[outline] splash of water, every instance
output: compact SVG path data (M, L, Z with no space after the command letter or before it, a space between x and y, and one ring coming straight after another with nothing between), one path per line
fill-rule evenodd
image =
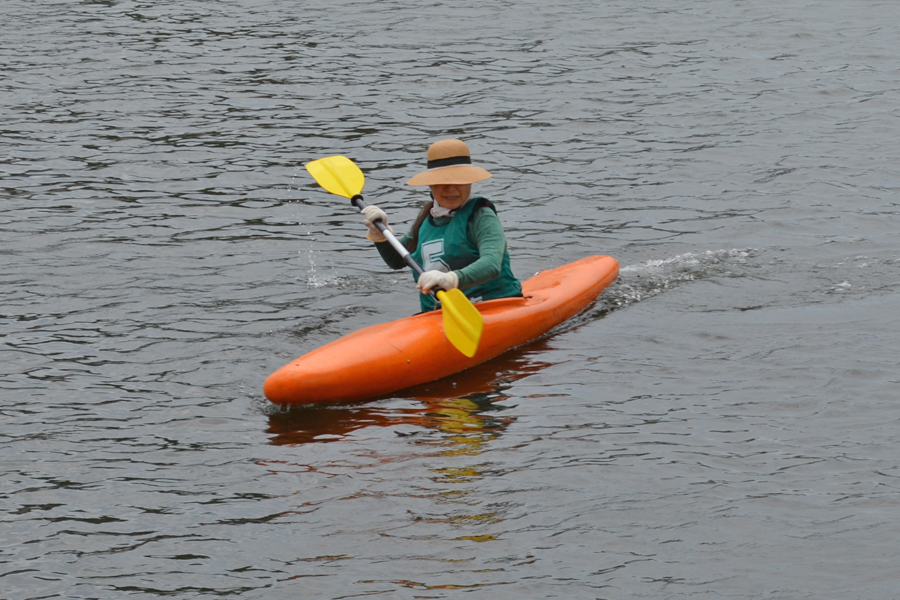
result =
M306 252L298 251L301 256L305 255L308 262L306 282L308 286L312 288L335 287L342 287L346 282L346 278L336 275L333 268L331 274L324 274L319 272L315 262L315 249L309 248Z

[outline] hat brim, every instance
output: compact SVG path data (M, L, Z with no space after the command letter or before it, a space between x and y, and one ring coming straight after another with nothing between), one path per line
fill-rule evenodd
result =
M414 176L407 183L407 185L414 186L437 185L451 185L455 184L460 185L476 183L492 177L492 174L483 168L471 165L455 165L451 166L441 167L427 170Z

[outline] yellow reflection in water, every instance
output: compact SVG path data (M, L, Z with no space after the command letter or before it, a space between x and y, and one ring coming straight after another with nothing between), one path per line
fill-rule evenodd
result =
M440 454L455 460L480 455L491 441L497 438L511 420L496 417L485 412L492 402L486 398L480 403L474 400L477 396L448 399L432 402L426 415L427 426L448 434L439 443L442 447ZM475 498L474 484L496 471L489 463L480 463L454 466L444 466L431 469L435 476L434 481L450 488L439 492L438 496L443 502L458 505L480 506L484 501ZM502 521L502 516L497 510L487 510L473 514L456 514L441 518L428 519L430 522L443 523L462 528L482 528ZM453 538L459 540L484 542L496 539L495 535L487 533L476 533Z

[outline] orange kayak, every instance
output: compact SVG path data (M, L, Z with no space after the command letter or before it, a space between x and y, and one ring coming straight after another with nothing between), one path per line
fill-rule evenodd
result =
M485 322L482 337L475 356L468 358L451 345L443 333L442 315L440 311L424 313L358 330L292 361L268 377L264 385L264 393L271 402L282 405L309 404L371 398L445 377L486 361L536 338L583 310L618 277L618 262L609 256L591 256L557 268L541 272L523 283L523 298L505 298L475 303Z

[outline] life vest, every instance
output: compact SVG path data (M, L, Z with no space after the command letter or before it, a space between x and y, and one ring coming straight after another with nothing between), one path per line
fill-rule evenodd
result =
M468 238L468 224L477 211L487 207L496 213L496 209L490 201L482 197L473 197L446 222L438 226L430 215L422 221L418 231L418 243L411 256L426 270L437 270L445 272L462 269L476 261L480 256L476 244ZM512 273L508 250L502 259L500 272L498 276L486 282L462 290L472 302L507 297L518 297L522 295L521 284ZM422 311L431 311L438 307L432 295L420 295ZM418 282L419 275L414 272L414 279Z

